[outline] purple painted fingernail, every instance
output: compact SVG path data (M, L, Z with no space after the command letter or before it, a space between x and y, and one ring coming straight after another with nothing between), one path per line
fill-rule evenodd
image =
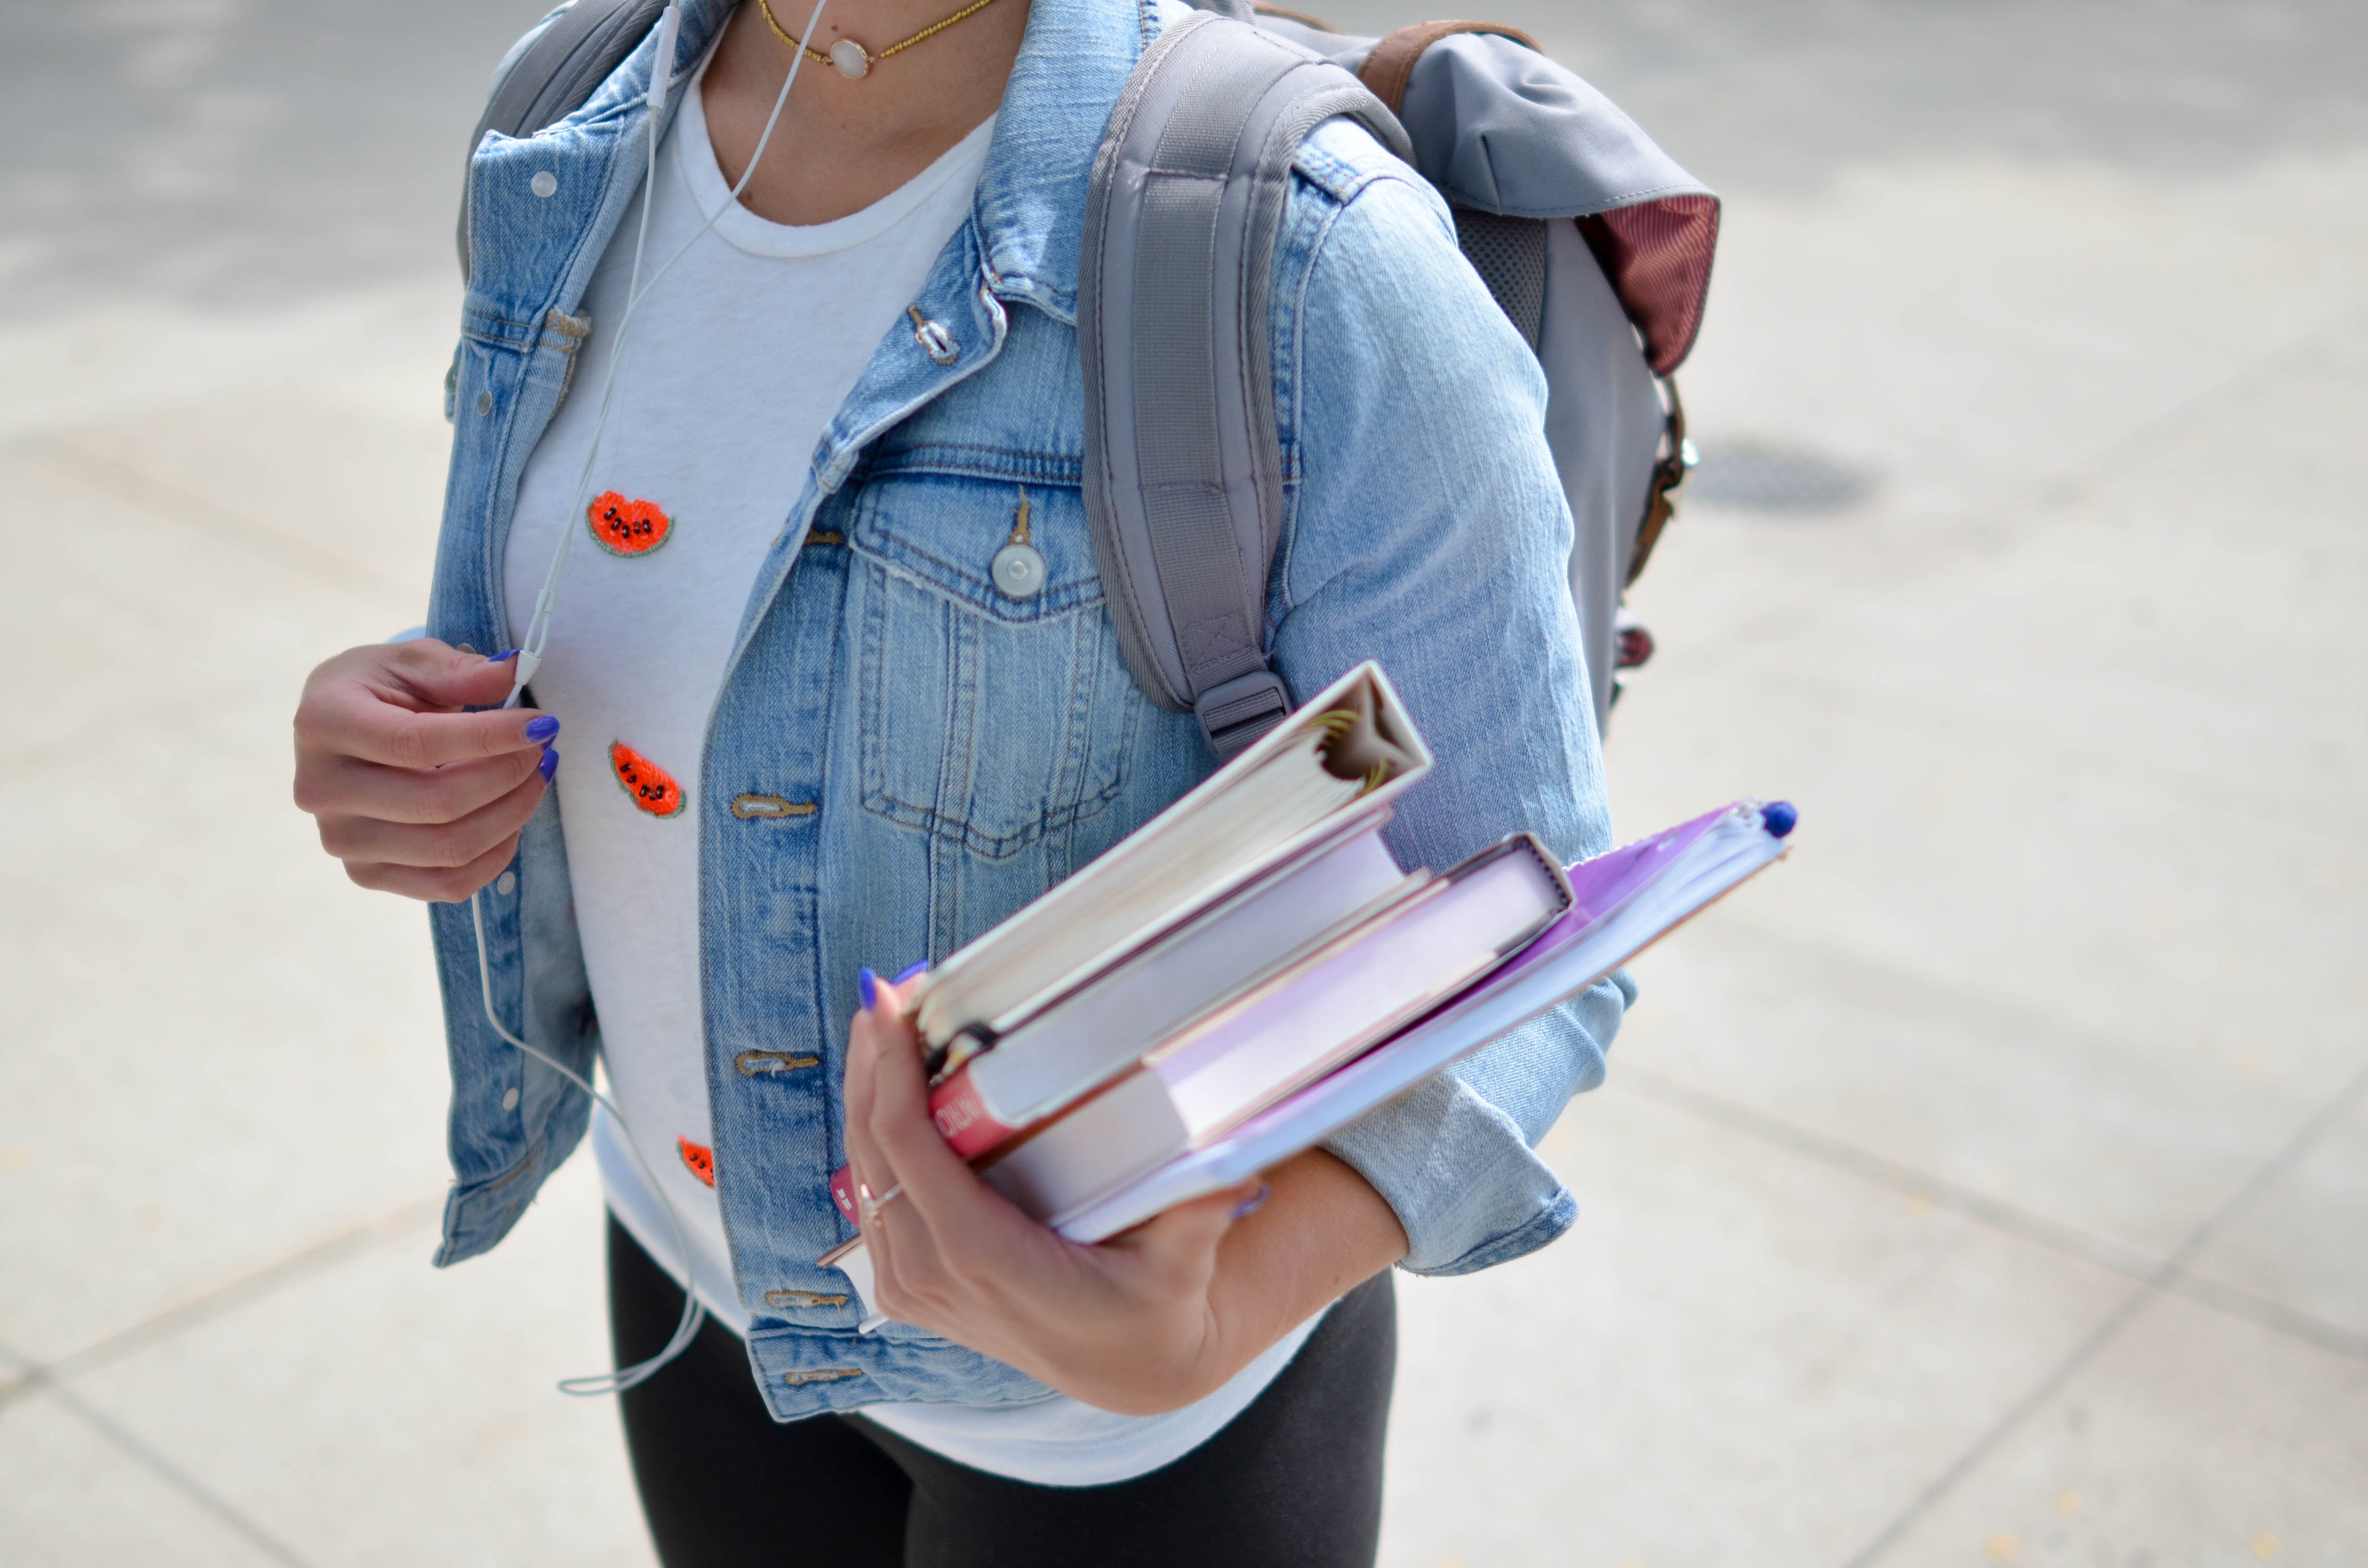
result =
M560 720L552 716L544 713L529 721L524 727L524 735L527 740L539 743L547 742L554 738L561 729Z
M505 652L491 656L488 663L502 663L514 659L522 650L515 647Z
M548 783L554 776L559 761L558 754L552 749L545 747L537 766L541 777Z
M868 967L862 967L859 972L859 986L863 1010L869 1013L876 1008L878 981L876 973Z
M1245 1219L1265 1205L1272 1196L1271 1185L1262 1181L1255 1193L1236 1206L1232 1212L1231 1218L1235 1221Z
M924 960L909 966L894 977L893 983L900 985L927 971L929 966L928 960Z

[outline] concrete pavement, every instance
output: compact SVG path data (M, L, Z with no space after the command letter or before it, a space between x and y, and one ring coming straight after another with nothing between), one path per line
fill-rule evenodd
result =
M1463 1281L1408 1281L1384 1558L1388 1565L2356 1563L2368 1550L2368 869L2364 420L2368 403L2368 25L2345 6L1657 4L1597 15L1533 1L1497 9L1608 88L1729 201L1708 332L1683 384L1725 502L1690 506L1634 598L1663 649L1617 711L1610 752L1619 820L1634 832L1745 791L1789 793L1804 812L1793 859L1636 966L1645 992L1603 1090L1576 1103L1546 1145L1584 1206L1579 1229L1541 1256ZM611 1411L550 1386L603 1363L595 1181L578 1161L496 1255L442 1274L426 1267L442 1179L437 1006L417 911L350 890L286 801L286 717L312 662L417 619L440 485L456 152L485 68L536 7L199 5L0 13L1 122L34 151L0 182L16 222L0 241L0 476L23 519L0 582L13 756L0 859L0 1559L35 1563L647 1562ZM1782 466L1851 475L1864 498L1839 512L1773 507ZM1416 19L1410 6L1337 6L1366 28Z

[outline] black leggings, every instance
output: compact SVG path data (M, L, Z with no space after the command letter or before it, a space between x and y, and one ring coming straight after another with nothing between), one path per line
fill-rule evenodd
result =
M1041 1486L980 1471L916 1446L863 1419L824 1415L785 1425L773 1422L754 1386L745 1343L711 1319L682 1358L620 1399L623 1422L643 1507L665 1568L830 1563L833 1568L1370 1568L1377 1551L1384 1436L1395 1353L1395 1301L1386 1273L1339 1301L1285 1369L1247 1408L1201 1446L1163 1468L1120 1483L1074 1488ZM620 1367L655 1356L674 1332L682 1291L611 1216L607 1238L612 1339Z

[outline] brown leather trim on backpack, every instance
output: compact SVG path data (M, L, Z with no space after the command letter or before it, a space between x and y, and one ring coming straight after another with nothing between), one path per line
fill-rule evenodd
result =
M1278 17L1297 23L1321 32L1338 34L1340 30L1331 24L1309 14L1269 4L1265 0L1254 0L1253 10L1258 16Z
M1667 449L1655 464L1648 488L1647 508L1639 530L1623 587L1634 584L1639 578L1664 528L1675 515L1677 494L1690 468L1685 416L1674 378L1662 378L1670 401L1666 437Z
M1405 27L1383 37L1358 71L1360 81L1395 114L1400 113L1412 72L1424 52L1441 39L1459 34L1483 34L1505 37L1532 51L1543 52L1533 39L1521 29L1507 25L1476 21L1434 21Z

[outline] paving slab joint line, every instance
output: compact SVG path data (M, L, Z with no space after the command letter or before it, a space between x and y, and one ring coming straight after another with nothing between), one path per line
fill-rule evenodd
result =
M392 603L415 604L416 592L347 557L277 530L198 494L56 436L28 436L8 444L7 449L65 478L127 502L159 518L230 540L279 566L337 588L371 597L393 596Z
M1846 1562L1845 1568L1873 1568L1905 1536L1909 1529L1978 1467L2059 1391L2156 1298L2164 1293L2157 1279L2140 1286L1866 1545ZM2164 1275L2178 1270L2246 1211L2276 1181L2294 1166L2329 1130L2368 1096L2368 1070L2363 1070L2351 1081L2200 1226L2163 1265Z
M434 1221L446 1201L442 1193L432 1199L419 1199L312 1244L256 1270L44 1364L12 1350L7 1354L20 1368L19 1379L0 1388L0 1409L45 1387L54 1391L68 1380L79 1377L263 1297L308 1276L401 1237Z
M47 1370L34 1365L24 1384L43 1392L107 1441L284 1568L313 1568L313 1564L223 1497L52 1377ZM25 1364L22 1357L11 1352L12 1358Z
M1632 1064L1620 1069L1613 1078L1642 1096L1941 1209L2059 1253L2094 1264L2227 1315L2237 1317L2354 1360L2368 1362L2368 1335L2331 1324L2213 1278L2194 1273L2177 1261L1998 1199Z

